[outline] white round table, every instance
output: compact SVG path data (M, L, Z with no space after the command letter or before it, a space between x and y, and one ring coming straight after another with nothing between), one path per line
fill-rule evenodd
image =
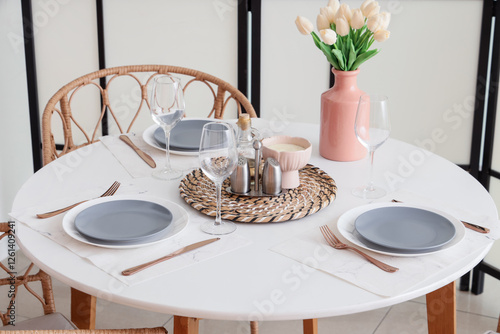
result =
M310 163L326 171L336 182L338 189L336 200L326 208L303 219L281 223L263 224L238 223L237 233L253 242L249 245L196 264L132 286L127 286L67 249L23 224L17 226L18 243L26 256L47 273L75 289L96 297L142 309L190 318L205 318L225 320L278 320L311 319L362 312L392 305L435 291L450 284L473 268L489 251L491 244L486 244L433 277L396 296L382 297L326 273L303 266L296 261L271 251L270 248L288 239L324 224L331 224L345 211L368 202L351 195L351 189L368 178L368 161L334 162L320 157L318 150L318 125L288 123L280 129L282 133L305 137L314 145ZM406 190L428 198L447 202L464 209L497 217L496 207L489 193L466 172L449 161L400 141L389 139L375 154L375 181L389 190ZM202 215L188 206L179 195L178 182L163 182L148 178L132 178L102 143L96 143L89 149L73 152L44 167L30 178L18 192L13 205L13 212L70 194L82 188L102 187L118 180L124 184L140 185L156 196L164 197L185 207L190 215ZM190 224L186 230L200 228ZM51 250L39 253L39 249Z

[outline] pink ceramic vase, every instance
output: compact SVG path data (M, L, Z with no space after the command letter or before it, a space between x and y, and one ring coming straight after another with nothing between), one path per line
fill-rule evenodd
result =
M321 156L327 159L337 161L351 161L358 160L366 156L366 149L358 140L355 134L354 127L355 120L359 98L364 92L357 88L357 76L360 70L350 71L340 71L331 69L335 76L335 83L333 87L321 95L320 141L319 149Z

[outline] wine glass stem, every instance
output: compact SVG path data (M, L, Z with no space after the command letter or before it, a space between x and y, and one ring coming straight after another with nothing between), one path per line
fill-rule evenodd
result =
M367 188L368 191L373 191L374 189L374 170L373 166L374 160L374 154L375 150L371 149L369 149L370 168L370 175L369 182Z
M216 199L217 203L216 212L215 225L221 225L221 190L222 186L220 182L216 182Z
M166 128L164 128L165 137L166 151L166 156L165 169L167 170L171 170L170 155L169 143L170 139L170 130Z

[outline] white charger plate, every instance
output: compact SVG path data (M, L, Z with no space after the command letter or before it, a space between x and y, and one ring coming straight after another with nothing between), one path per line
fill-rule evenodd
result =
M397 203L374 203L351 209L340 216L337 222L337 228L339 233L346 239L355 245L368 250L378 253L391 256L408 257L427 255L443 251L452 247L461 241L465 236L465 228L459 220L452 216L446 213L429 207L412 205ZM450 221L455 228L456 233L452 240L440 248L435 249L410 252L402 250L392 250L373 244L368 244L359 238L355 230L355 219L362 214L371 210L385 207L410 207L429 211L441 215Z
M74 239L87 244L105 248L122 249L143 247L155 244L166 240L181 232L188 225L188 214L182 207L174 203L164 199L150 196L126 195L116 195L114 196L98 198L79 205L67 212L63 219L62 226L65 232ZM172 214L172 221L169 227L162 233L137 241L130 242L108 241L94 240L86 237L78 232L75 226L74 222L77 215L84 210L94 205L112 201L120 201L122 200L138 200L147 201L161 205L168 209Z

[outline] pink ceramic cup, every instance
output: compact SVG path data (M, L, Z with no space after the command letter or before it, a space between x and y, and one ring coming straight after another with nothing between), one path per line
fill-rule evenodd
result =
M262 148L263 156L264 160L271 156L279 162L282 173L282 189L292 189L298 187L300 183L299 175L298 171L306 165L311 157L312 145L307 139L299 137L281 136L273 136L262 140L263 147ZM269 147L278 144L291 144L303 147L305 149L298 151L277 151Z

